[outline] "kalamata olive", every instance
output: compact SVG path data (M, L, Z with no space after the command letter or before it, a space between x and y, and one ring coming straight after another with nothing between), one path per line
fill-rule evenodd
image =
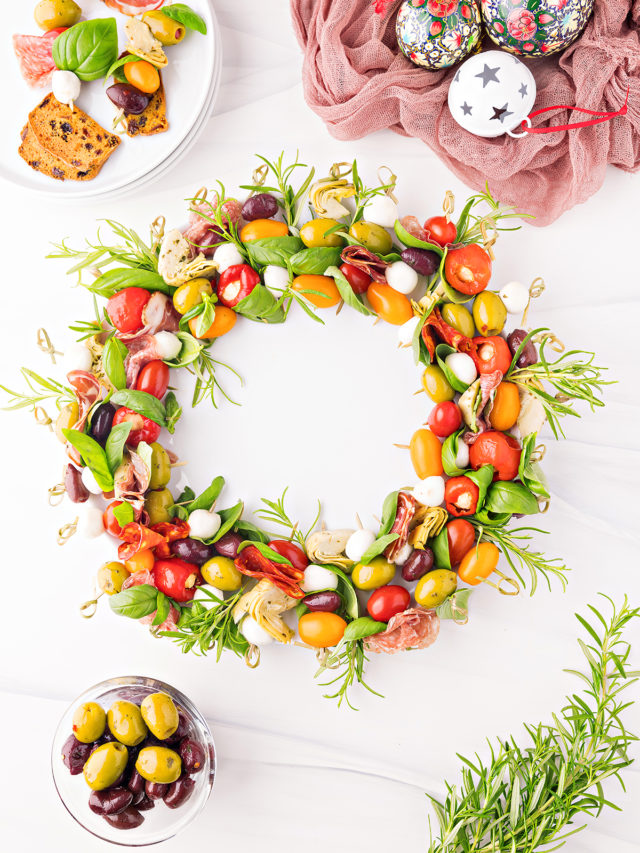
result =
M195 773L200 771L204 764L204 753L202 748L197 742L192 739L187 737L181 741L178 750L179 754L182 760L183 768L186 773Z
M199 540L188 538L171 542L170 549L174 556L189 563L201 566L213 556L213 549L208 545Z
M168 808L175 809L184 804L191 795L196 784L194 779L188 776L184 776L169 786L169 791L164 799L165 804Z
M223 535L213 546L216 552L221 556L227 557L231 559L235 559L237 555L239 547L243 540L243 537L237 533L230 532Z
M122 830L128 830L136 828L144 822L144 818L139 809L130 805L121 812L117 814L108 815L104 815L104 819L114 828Z
M437 254L432 251L415 247L411 247L404 249L401 253L401 258L404 262L415 270L418 274L426 276L432 275L438 268L440 260Z
M169 790L169 785L167 784L151 782L147 781L145 787L146 796L151 800L159 800L164 799Z
M268 193L259 193L246 200L242 207L242 217L247 221L252 221L258 219L269 219L276 215L278 211L278 204L276 198L272 195Z
M526 344L516 363L517 368L525 368L538 362L538 354L534 345L530 339ZM515 355L528 333L524 330L520 329L516 329L508 335L507 340L511 353Z
M79 775L82 771L85 763L90 754L93 749L93 744L82 743L76 739L74 735L70 735L65 742L62 748L62 757L64 765L69 769L71 775Z
M117 108L122 109L128 114L139 115L145 110L149 103L149 96L133 86L125 83L117 83L107 88L106 93L110 100Z
M337 611L340 607L342 602L340 595L334 591L323 591L310 594L303 599L303 603L307 606L310 611L333 612Z
M82 481L82 476L80 471L72 465L68 464L65 469L63 481L68 498L74 503L84 503L89 499L90 493Z
M434 564L434 555L432 550L428 546L424 549L415 549L404 564L401 570L402 577L405 581L409 582L418 580L433 568Z
M144 792L145 788L145 780L134 768L129 777L127 783L127 787L132 793L137 794Z
M165 744L173 744L178 743L190 733L191 725L188 719L181 711L178 711L179 722L176 730L170 737L165 739Z
M225 241L224 235L224 231L218 226L211 225L197 243L197 248L208 258L212 257L216 247Z
M111 431L116 408L109 403L105 403L98 407L92 416L90 434L99 443L104 445Z
M89 807L95 814L102 815L114 815L124 811L127 807L131 805L133 798L133 793L125 788L121 787L115 787L105 790L93 791L88 799Z
M146 811L152 809L155 805L155 801L150 799L144 793L136 806L139 811Z

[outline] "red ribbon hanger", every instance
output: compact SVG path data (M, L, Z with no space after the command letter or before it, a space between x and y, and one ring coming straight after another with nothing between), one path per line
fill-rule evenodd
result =
M569 105L556 105L536 110L530 113L529 117L521 122L522 130L527 133L534 134L541 134L573 129L581 128L594 125L608 121L616 117L626 115L628 110L628 105L629 87L626 93L624 104L615 112L596 111ZM530 127L530 120L541 114L560 109L565 109L569 111L575 111L595 116L595 118L573 123L544 127Z

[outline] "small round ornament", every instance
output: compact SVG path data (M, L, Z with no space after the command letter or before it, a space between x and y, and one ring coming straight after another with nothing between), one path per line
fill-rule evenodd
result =
M499 136L516 128L527 118L534 104L536 93L536 82L531 72L517 57L498 51L486 51L469 58L459 67L449 88L448 103L453 118L465 129L478 136L490 138Z
M405 0L398 11L396 29L398 43L404 55L417 65L433 70L446 68L462 60L480 45L481 31L481 16L476 0Z
M482 18L488 35L498 45L506 50L519 55L536 57L554 54L566 48L580 35L593 11L594 0L482 0Z

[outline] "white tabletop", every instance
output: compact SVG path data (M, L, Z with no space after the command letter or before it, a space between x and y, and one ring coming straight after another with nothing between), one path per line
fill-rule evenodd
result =
M367 677L386 699L355 693L359 713L333 707L313 680L315 661L301 648L268 649L255 672L230 655L220 663L181 654L167 641L156 641L139 625L114 616L104 604L91 622L80 619L76 606L90 594L92 576L111 546L105 540L56 546L55 530L72 517L71 505L49 509L45 490L59 480L62 458L59 445L25 413L2 415L4 462L2 508L4 593L0 725L9 773L0 774L0 811L6 850L76 853L108 849L76 827L57 800L48 769L51 736L65 705L92 683L113 675L144 674L163 678L189 694L211 721L221 762L215 793L201 818L163 850L210 848L279 853L287 842L305 851L426 849L428 808L424 792L443 794L445 778L455 779L458 753L482 752L485 736L521 733L523 721L547 720L577 684L561 669L580 664L575 614L602 591L640 603L638 564L637 335L640 324L636 254L638 178L611 169L601 192L545 230L529 226L498 240L494 282L544 276L548 290L533 308L532 323L551 326L568 345L594 351L618 383L606 391L607 408L566 422L567 441L548 444L545 466L553 498L544 522L551 534L537 543L572 567L569 592L539 590L534 598L503 599L486 587L475 593L468 626L444 625L436 646L423 652L371 659ZM369 520L389 490L411 479L409 461L391 443L405 441L427 416L426 398L412 397L419 378L408 354L395 349L395 331L345 311L321 328L299 312L285 326L269 328L243 321L215 349L245 376L245 389L229 384L243 406L186 411L175 446L188 463L183 475L198 489L217 473L226 474L228 505L243 496L250 509L290 485L292 515L310 521L315 498L322 498L328 525L352 525L354 509ZM225 49L223 89L209 127L187 159L160 182L125 200L79 205L45 202L3 186L2 383L19 385L18 366L56 373L35 345L35 330L44 325L60 350L71 340L64 327L92 310L86 291L72 289L61 264L43 259L50 241L94 235L96 218L115 218L144 231L158 213L177 225L184 220L184 198L220 177L230 190L249 179L255 152L275 155L283 148L326 173L331 163L358 157L361 169L372 178L378 165L389 164L398 174L402 213L436 214L446 189L453 189L460 204L469 193L422 143L384 132L355 143L336 142L305 104L300 83L300 57L283 0L250 4L216 0ZM606 813L565 847L569 853L638 851L640 771L626 773L627 794L616 794L625 811ZM640 705L628 717L630 729L640 730Z

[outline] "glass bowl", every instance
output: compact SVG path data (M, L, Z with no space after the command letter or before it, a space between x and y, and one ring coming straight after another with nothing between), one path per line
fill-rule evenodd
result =
M213 738L205 720L190 700L175 688L157 679L139 676L123 676L100 682L87 690L68 707L59 723L53 740L51 760L54 784L62 802L69 813L83 828L100 839L123 846L144 846L159 843L172 837L189 825L205 806L212 789L216 768L216 756ZM204 767L192 777L196 784L189 799L181 806L172 810L159 800L153 809L142 812L144 820L140 826L126 830L114 828L101 816L95 814L89 809L88 800L91 792L82 774L72 776L62 760L62 747L72 731L72 717L77 706L88 701L97 702L107 711L115 700L128 700L138 704L150 693L160 691L167 693L190 723L189 736L202 746L205 757Z

